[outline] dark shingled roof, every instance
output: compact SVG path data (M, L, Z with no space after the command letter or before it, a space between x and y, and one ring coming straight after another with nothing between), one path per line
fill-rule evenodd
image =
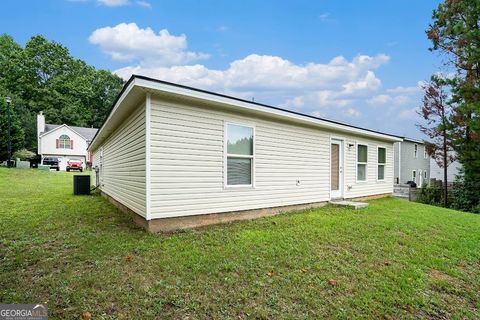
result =
M71 126L67 126L77 133L82 136L88 141L91 141L99 129L95 128L90 128ZM62 126L60 125L50 124L46 124L45 127L45 132L48 132L56 128Z

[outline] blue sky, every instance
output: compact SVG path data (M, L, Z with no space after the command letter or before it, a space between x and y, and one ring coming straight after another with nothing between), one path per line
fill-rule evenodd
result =
M421 102L419 83L441 68L441 60L436 54L428 51L429 44L424 32L431 20L432 11L440 1L244 1L73 0L37 1L6 1L0 3L1 11L5 13L0 20L0 33L11 34L22 46L32 35L41 34L68 47L73 55L84 60L98 68L108 69L126 78L132 73L136 73L228 94L291 109L296 111L346 122L378 130L414 137L422 137L415 125L419 120L415 112Z

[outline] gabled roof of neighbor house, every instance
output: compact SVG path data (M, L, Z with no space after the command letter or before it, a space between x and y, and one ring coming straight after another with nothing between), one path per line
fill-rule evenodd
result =
M322 128L362 135L367 137L383 139L389 141L402 141L403 137L369 129L359 127L333 120L313 116L269 105L196 88L139 75L132 75L121 90L113 104L107 117L93 139L89 147L92 150L111 133L111 129L105 129L113 120L114 115L122 108L125 100L132 91L139 89L144 93L159 93L174 97L192 99L224 106L229 108L233 111L245 111L275 118L322 127Z
M64 125L49 124L45 124L45 131L41 134L43 135L59 128L64 126L69 128L81 136L86 140L88 141L92 141L96 134L98 130L97 128L88 128L82 127L70 126L63 124Z

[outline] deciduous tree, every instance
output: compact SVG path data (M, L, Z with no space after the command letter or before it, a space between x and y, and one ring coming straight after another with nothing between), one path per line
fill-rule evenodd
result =
M424 92L423 103L419 113L426 122L418 125L421 131L431 139L426 144L427 152L443 170L443 202L444 208L448 206L447 170L449 165L454 160L451 139L451 126L449 120L452 114L452 107L449 102L449 98L445 88L445 82L439 76L433 76L430 82L424 84L423 87Z
M18 148L26 148L32 151L36 151L37 138L36 133L36 114L40 111L44 111L47 123L51 123L90 127L100 127L123 84L123 80L111 72L104 70L98 70L81 60L73 58L66 47L56 42L47 40L44 36L33 36L22 49L9 35L0 35L0 91L3 96L8 95L14 97L14 115L23 130L24 138ZM0 135L0 145L5 144L5 135ZM0 152L0 161L5 155Z

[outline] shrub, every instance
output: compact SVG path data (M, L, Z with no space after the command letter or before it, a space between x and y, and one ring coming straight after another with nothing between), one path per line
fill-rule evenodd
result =
M438 205L436 206L442 205L442 203L443 193L441 188L437 186L428 186L420 188L420 191L417 196L417 200L415 201L419 202L432 205Z
M17 159L18 158L21 160L29 160L33 159L36 155L35 153L30 151L26 149L22 149L17 151L13 153L13 159Z
M480 183L462 178L456 180L453 186L452 195L452 200L451 207L458 210L470 212L475 213L480 213L480 197L479 193L480 187Z

